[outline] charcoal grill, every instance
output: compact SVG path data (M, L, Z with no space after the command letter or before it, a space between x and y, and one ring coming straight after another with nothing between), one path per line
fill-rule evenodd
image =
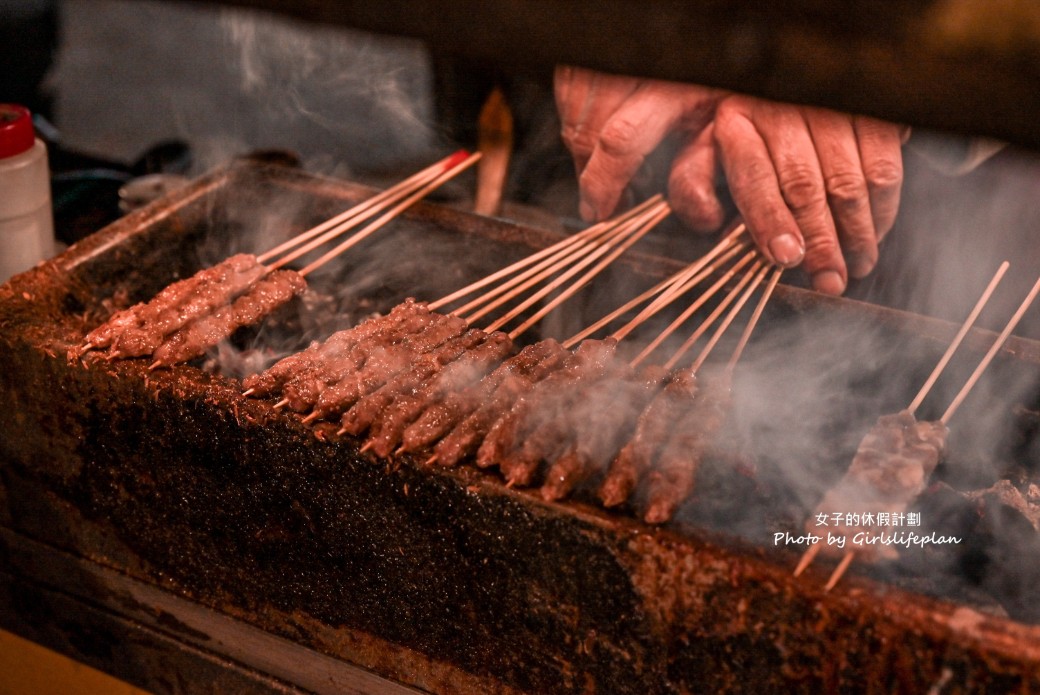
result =
M69 362L65 354L107 310L105 303L139 300L199 266L201 255L228 253L232 238L253 239L261 228L257 200L278 208L282 227L301 229L369 193L364 187L284 168L242 164L204 176L171 196L124 218L0 289L0 548L0 624L162 693L205 684L221 691L370 691L612 693L827 690L888 692L1040 689L1040 628L995 615L968 599L928 596L867 572L851 575L829 594L821 589L830 567L818 566L797 580L790 575L798 553L754 541L755 533L779 523L768 509L755 532L729 533L724 519L748 500L732 499L713 517L692 505L666 528L647 527L629 510L606 512L585 498L546 504L534 491L507 489L496 475L469 468L427 469L417 460L382 461L359 453L355 440L318 437L295 416L241 396L239 381L188 365L149 373L147 360ZM780 286L754 343L763 355L788 325L822 323L860 326L901 348L858 373L847 353L817 356L836 386L865 394L833 427L826 459L847 461L859 436L878 413L905 403L957 327L945 322ZM439 259L465 247L491 264L549 244L554 234L426 203L405 215ZM1040 342L1013 338L994 367L995 379L1034 384L1040 369ZM636 253L618 267L623 276L650 282L678 267L676 260ZM386 308L410 290L435 293L440 287L378 287L364 298L366 308ZM482 270L479 262L446 265L439 281L456 287ZM963 349L968 360L986 348L994 334L973 330ZM1019 401L983 404L1009 416ZM904 387L876 391L881 373ZM603 287L586 308L616 299ZM796 360L781 386L806 366Z

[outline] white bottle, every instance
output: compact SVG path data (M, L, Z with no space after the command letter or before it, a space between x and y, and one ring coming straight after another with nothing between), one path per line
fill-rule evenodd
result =
M55 250L49 173L46 145L36 137L29 111L23 107L9 104L0 104L0 282L4 282L12 275L27 270L40 261L52 256Z

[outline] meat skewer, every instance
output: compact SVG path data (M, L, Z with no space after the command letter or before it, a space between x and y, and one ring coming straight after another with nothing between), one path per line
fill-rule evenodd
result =
M246 387L243 396L265 396L273 394L295 376L319 368L326 361L341 356L360 343L387 326L398 325L404 317L416 311L417 305L414 299L408 298L384 316L376 316L366 320L350 328L339 331L330 336L323 342L314 342L307 349L284 358L273 365L263 372L247 377L242 384Z
M656 461L647 478L647 488L648 504L643 518L647 523L658 524L669 521L678 507L694 489L698 468L712 440L725 421L730 403L730 381L728 373L712 379L707 379L698 392L692 408L675 423L674 430L660 450Z
M666 440L668 431L674 421L678 419L679 413L691 408L697 389L697 380L695 372L687 368L673 373L670 380L645 408L637 419L635 431L628 443L623 446L613 460L598 492L601 502L607 507L619 506L630 497L638 482L649 470L662 442Z
M639 480L650 477L659 481L651 486L646 521L659 524L669 518L679 502L692 491L697 467L717 429L721 427L728 404L728 388L733 370L775 287L782 271L778 269L763 293L731 357L723 375L717 378L706 396L699 396L696 375L708 354L745 304L768 268L762 265L755 280L751 272L727 296L694 333L693 341L702 334L743 290L743 294L730 310L694 364L673 374L671 381L656 395L637 420L635 433L613 460L598 493L605 507L616 506L628 500ZM685 349L681 348L664 367L671 368ZM644 350L632 363L637 362L648 353ZM660 470L652 473L656 461ZM672 324L665 331L674 329Z
M570 353L562 348L558 342L550 339L526 347L515 356L503 362L487 377L470 387L450 394L443 401L427 408L405 432L402 439L402 451L414 452L439 440L435 455L446 466L455 465L463 456L473 453L489 427L501 411L512 403L524 383L534 383L557 368Z
M286 301L274 301L275 296L284 297L289 289L298 287L305 276L386 224L404 209L450 178L475 163L479 154L460 159L457 153L380 195L278 247L265 255L265 259L293 246L309 241L267 267L255 256L240 254L167 287L149 302L137 305L112 317L109 321L88 334L83 345L69 356L80 356L93 349L109 347L109 358L151 355L156 358L152 368L170 364L175 355L196 356L229 335L247 320L255 323ZM296 274L292 282L283 274L268 282L271 274L292 260L390 207L388 212ZM204 324L191 332L191 341L181 334L175 346L163 348L164 342L199 320ZM234 310L228 305L238 297L251 294L252 298L244 301ZM290 298L303 290L295 289L288 294Z
M362 397L347 411L339 414L337 410L319 411L319 417L342 414L342 432L356 435L366 430L380 414L384 410L400 396L416 389L444 367L469 351L475 349L479 344L487 339L487 333L478 329L471 329L446 341L434 349L420 355L412 361L408 368L387 380L381 387Z
M527 393L521 394L508 413L504 414L489 430L477 453L477 466L485 467L498 464L504 476L513 484L527 484L533 476L546 446L557 439L550 436L556 426L546 420L553 415L553 407L565 399L566 390L578 379L594 377L608 368L615 353L616 343L613 339L585 341L566 361L563 366L532 387Z
M627 438L633 433L635 419L646 405L660 390L669 375L663 367L650 366L637 375L633 373L623 375L618 379L607 378L592 386L582 395L582 403L574 414L574 442L568 451L553 462L546 475L541 491L543 498L550 501L564 498L578 485L610 464Z
M251 325L306 290L306 282L297 272L289 270L280 270L267 275L231 304L220 308L214 314L199 319L179 329L154 351L155 362L151 365L151 369L178 363L202 355L206 350L241 327Z
M846 505L841 510L869 514L902 512L919 495L944 452L948 422L1040 292L1039 278L938 422L917 422L909 408L896 414L881 416L862 441L847 472L839 482L827 492L813 513L824 514L839 510L835 505ZM836 585L856 554L865 554L870 558L892 558L896 552L887 546L870 543L870 524L839 524L828 528L828 533L844 536L846 553L825 586L828 591ZM1006 269L1006 262L997 272L926 383L933 384L991 295ZM799 576L825 546L816 542L801 558L795 570L795 576ZM912 403L916 408L924 399L928 389L923 389Z
M373 421L366 445L382 456L387 456L400 444L406 430L419 416L430 403L439 403L448 393L456 393L479 381L512 353L514 349L512 342L505 333L496 332L489 335L487 340L448 364L441 370L433 374L412 393L401 395Z
M236 254L211 267L203 269L194 275L168 285L148 302L142 302L116 313L107 321L88 333L78 353L83 354L90 350L108 347L118 340L127 330L144 328L151 322L155 321L165 311L179 306L190 299L200 288L225 282L226 278L234 274L250 273L254 269L259 267L256 257L249 254Z
M361 366L342 375L340 379L321 391L313 405L313 410L304 421L309 422L338 412L342 413L352 406L361 398L377 389L410 365L415 358L464 333L467 324L461 319L431 312L432 321L421 330L405 336L399 343L381 346L367 355Z
M292 377L282 389L283 398L275 407L279 407L284 403L297 412L304 412L313 408L326 389L358 373L371 358L386 359L385 352L395 351L397 344L428 329L431 325L445 321L448 317L428 310L420 303L412 303L409 310L398 313L390 312L384 320L372 319L373 328L366 333L364 340L359 340L338 354L318 362ZM459 327L459 322L453 322L455 327Z

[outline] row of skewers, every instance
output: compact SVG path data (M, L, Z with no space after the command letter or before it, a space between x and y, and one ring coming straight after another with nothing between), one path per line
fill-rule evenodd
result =
M428 465L455 466L467 460L482 468L497 468L510 486L538 485L545 500L562 499L581 486L592 489L607 508L624 504L641 492L643 518L650 523L665 523L694 490L698 468L727 417L732 371L781 273L764 262L739 225L703 258L645 292L566 341L542 340L518 349L517 339L580 289L669 214L666 203L655 197L624 215L556 244L433 303L407 301L283 360L245 381L247 396L276 398L275 407L302 413L305 424L338 423L337 435L364 438L363 450L385 457L406 453L421 455ZM119 313L89 334L76 356L103 349L110 358L152 355L152 369L192 359L241 326L255 322L306 289L305 275L372 233L417 199L476 161L463 153L447 158L373 199L260 256L237 255L163 290L154 300ZM823 498L814 512L894 512L906 508L919 494L944 453L948 420L1040 289L1035 287L948 411L938 422L918 422L913 414L967 332L1007 267L1003 266L908 410L882 417L864 439L846 475ZM699 374L706 358L753 294L772 275L728 362L708 379ZM618 347L639 325L699 289L678 316L633 358L623 359ZM726 287L724 296L668 360L661 364L643 363ZM848 526L828 529L846 536L845 553L826 586L833 587L856 555L869 559L889 557L884 546L861 547L852 540L862 528ZM381 212L382 216L297 273L283 267ZM714 326L716 330L691 364L679 368L680 359ZM818 544L805 553L795 572L800 575L819 552L840 547ZM590 337L627 316L628 321L601 340ZM501 312L480 329L474 324L495 312Z
M545 500L563 499L580 486L595 486L604 505L615 506L630 501L637 488L645 492L643 519L654 524L667 521L694 489L697 465L725 417L732 365L698 391L696 374L711 350L771 270L738 229L726 237L711 253L567 341L540 340L520 349L514 341L570 296L667 214L667 205L655 198L627 215L566 240L429 305L409 299L388 312L333 335L245 380L247 396L279 398L275 406L305 413L304 423L335 422L338 435L364 438L362 449L386 457L407 453L421 455L427 464L449 467L468 461L483 469L497 468L509 486L538 485ZM623 359L618 344L635 328L721 270L717 280L633 359ZM733 279L738 278L716 307L665 365L640 365L673 332ZM691 366L674 369L683 354L718 321L714 335ZM597 339L588 336L641 305L644 309L608 337ZM490 311L511 302L516 305L481 329L473 326ZM780 274L774 271L752 319L757 320ZM481 291L447 314L437 311ZM743 350L754 324L750 321L737 350ZM520 324L507 333L502 329L514 322ZM552 299L533 309L555 290Z
M472 166L481 156L460 151L441 160L387 190L260 255L236 254L187 278L170 284L149 301L136 304L115 314L87 335L82 345L70 352L69 358L80 358L92 351L101 351L109 359L151 356L153 369L175 365L200 356L240 328L258 323L307 289L307 276L391 222L404 210L444 183ZM352 234L298 271L285 266L367 223L365 227Z
M388 312L332 336L246 380L247 395L279 398L276 406L307 414L303 422L339 421L338 435L365 436L365 449L382 456L425 451L425 461L449 467L470 459L483 469L497 466L510 486L540 483L546 499L559 499L604 472L599 496L608 507L623 504L640 485L648 489L645 519L657 523L668 520L693 488L697 459L723 419L729 388L728 372L697 395L696 371L770 269L738 227L707 256L646 292L565 343L545 339L518 350L515 340L596 276L670 213L658 196L614 220L592 227L427 306L409 299ZM259 257L236 255L162 291L155 299L120 313L90 333L75 355L103 349L109 359L152 354L152 369L191 359L238 327L257 320L307 287L303 276L383 224L422 193L475 160L455 156L412 178L411 192L398 187ZM618 343L637 327L710 278L718 278L636 357L627 361L618 356ZM664 366L639 364L731 281L736 284ZM361 221L389 208L382 217L298 273L281 267ZM719 327L693 365L674 371L678 359L726 312ZM590 339L590 335L642 306L637 315L605 339ZM780 274L776 270L755 314L757 318ZM482 329L474 324L497 311ZM749 323L739 351L750 336ZM454 304L450 314L437 311Z

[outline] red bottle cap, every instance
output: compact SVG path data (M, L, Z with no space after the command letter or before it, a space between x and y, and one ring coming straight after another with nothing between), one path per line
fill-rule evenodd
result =
M35 134L29 110L22 106L11 104L0 104L0 159L14 156L22 153L33 147L35 140Z

